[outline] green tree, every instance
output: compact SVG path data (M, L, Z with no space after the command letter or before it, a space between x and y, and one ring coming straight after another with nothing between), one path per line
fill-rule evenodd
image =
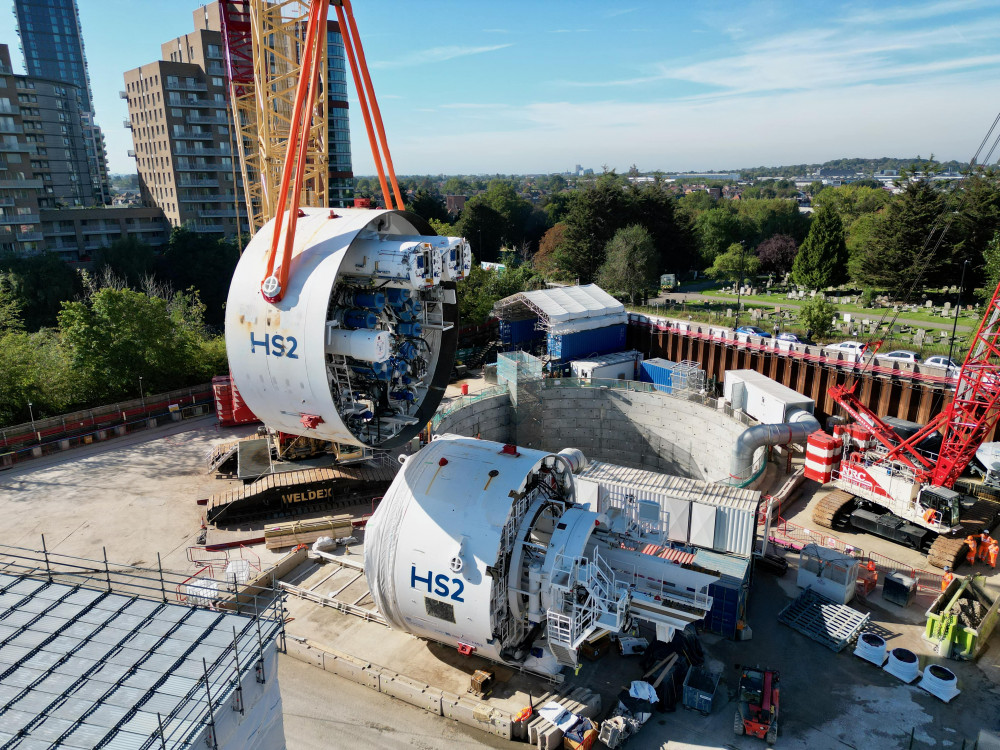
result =
M903 295L915 284L938 278L952 255L953 247L947 234L941 243L936 242L944 229L944 222L940 221L946 207L945 198L930 180L909 181L902 193L895 197L878 217L864 252L854 253L850 269L852 279L864 286L898 290Z
M517 259L512 253L506 253L502 259L507 268L496 270L486 270L474 260L471 273L458 287L458 302L461 325L478 325L486 322L489 318L494 304L500 299L524 291L542 287L542 282L528 265L519 264Z
M802 243L809 229L809 218L801 212L796 201L782 198L757 200L741 200L735 203L738 222L739 239L747 241L748 247L755 247L764 240L777 234L789 235L797 243Z
M518 195L514 185L506 180L492 180L485 192L472 197L466 204L456 225L461 235L469 240L477 256L486 261L498 261L502 247L520 247L525 244L534 245L545 229L545 219L537 220L532 204Z
M433 219L427 221L437 234L441 236L459 236L455 225L446 222Z
M845 227L848 227L863 215L875 213L884 208L891 200L891 195L880 187L876 189L856 183L838 187L828 187L815 197L812 204L816 207L826 206L834 209L838 212Z
M824 185L822 181L817 180L810 183L806 191L811 196L815 196L821 192L824 188Z
M550 224L554 225L562 221L567 215L572 198L572 194L568 192L550 193L544 200L542 204L542 209L547 216Z
M100 275L109 272L122 279L131 286L136 287L140 285L145 277L153 271L154 257L152 247L135 237L125 236L114 241L108 246L98 249L94 255L94 273Z
M25 327L29 330L36 330L41 327L55 325L62 302L78 296L83 290L80 276L64 262L57 254L49 252L34 256L25 257L9 255L0 257L0 276L3 286L17 302Z
M954 243L951 260L944 269L946 282L958 284L963 260L970 260L969 274L966 278L966 283L976 285L988 284L991 296L996 281L989 285L979 272L989 245L1000 228L1000 170L996 167L976 167L963 179L962 188L948 196L947 201L953 213L954 223L948 232Z
M163 254L159 260L156 277L178 290L195 289L206 308L205 315L207 323L220 326L224 320L224 308L234 270L239 259L239 251L234 239L224 239L194 232L183 227L173 229Z
M984 278L982 287L976 290L976 295L986 302L990 300L1000 281L1000 232L996 232L988 243L983 255L984 265L983 272Z
M657 251L659 267L681 272L700 265L693 234L687 221L678 218L675 212L675 201L660 183L647 183L639 187L625 184L623 178L610 171L574 193L565 220L567 227L564 239L556 255L559 270L569 279L579 278L582 284L593 281L600 266L604 263L607 244L618 230L632 224L641 224L652 236Z
M432 193L424 188L418 188L411 199L406 205L406 209L420 216L429 222L430 220L448 221L449 217L445 204L440 196Z
M717 256L725 252L734 243L738 243L743 237L742 227L737 213L730 202L726 201L709 210L705 211L698 216L695 222L696 231L700 247L701 259L705 265L711 266Z
M819 296L817 296L800 308L800 320L807 328L812 330L814 336L822 337L827 335L832 331L834 318L837 313L837 307L832 303Z
M834 210L827 208L820 208L814 215L809 231L795 258L793 266L793 277L796 284L811 289L821 289L839 284L846 280L848 255L841 220Z
M658 257L653 239L648 230L636 223L618 230L609 242L605 251L605 261L597 273L597 283L609 293L627 294L635 305L640 301L644 292L655 286L658 268Z
M61 347L57 334L50 328L32 333L14 330L0 331L0 424L7 425L27 422L30 416L27 404L32 403L35 417L56 415L77 402L80 394L79 383L73 378L71 369Z
M66 303L59 315L59 329L73 373L89 400L98 401L126 397L136 392L139 376L150 391L168 390L195 382L221 367L223 363L216 361L206 368L203 358L207 350L203 319L204 305L194 296L180 294L165 298L125 288L106 287L98 290L84 300Z
M21 302L6 285L5 277L0 276L0 332L15 331L23 330L24 326L21 314Z
M708 276L715 279L737 282L757 275L761 267L760 259L751 251L746 249L741 243L732 243L725 252L716 256L712 266L705 271Z
M447 179L442 188L444 195L459 195L468 196L471 192L472 188L468 181L462 177L457 176Z

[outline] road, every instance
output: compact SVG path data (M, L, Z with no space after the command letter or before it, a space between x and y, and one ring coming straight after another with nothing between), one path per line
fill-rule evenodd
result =
M469 750L473 748L511 748L510 742L434 715L290 657L282 655L279 659L279 680L281 688L285 736L288 750L328 750L332 748L379 748L385 750L418 748L422 750Z

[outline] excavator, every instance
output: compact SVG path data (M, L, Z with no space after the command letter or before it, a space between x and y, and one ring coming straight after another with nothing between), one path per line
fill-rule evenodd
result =
M848 527L875 534L926 552L930 566L955 569L967 553L966 537L993 529L997 522L1000 506L985 497L976 497L956 491L954 486L1000 418L1000 284L985 311L958 376L952 401L925 425L904 436L898 428L868 408L857 396L859 381L831 386L829 395L854 421L845 434L845 446L839 468L833 472L837 489L822 499L813 510L813 523L826 528Z

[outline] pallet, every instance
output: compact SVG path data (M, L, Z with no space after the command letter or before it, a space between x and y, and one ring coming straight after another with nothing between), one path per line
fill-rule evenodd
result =
M848 606L838 604L817 593L811 589L805 589L797 598L786 606L778 615L778 620L836 652L843 650L858 634L870 619L870 615L861 613Z

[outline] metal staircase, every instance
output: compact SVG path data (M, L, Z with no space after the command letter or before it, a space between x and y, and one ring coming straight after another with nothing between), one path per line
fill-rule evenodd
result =
M597 630L620 632L624 625L629 607L630 597L627 586L617 580L612 570L595 550L594 560L557 555L550 577L555 599L547 612L547 632L549 648L560 664L576 667L578 648Z

